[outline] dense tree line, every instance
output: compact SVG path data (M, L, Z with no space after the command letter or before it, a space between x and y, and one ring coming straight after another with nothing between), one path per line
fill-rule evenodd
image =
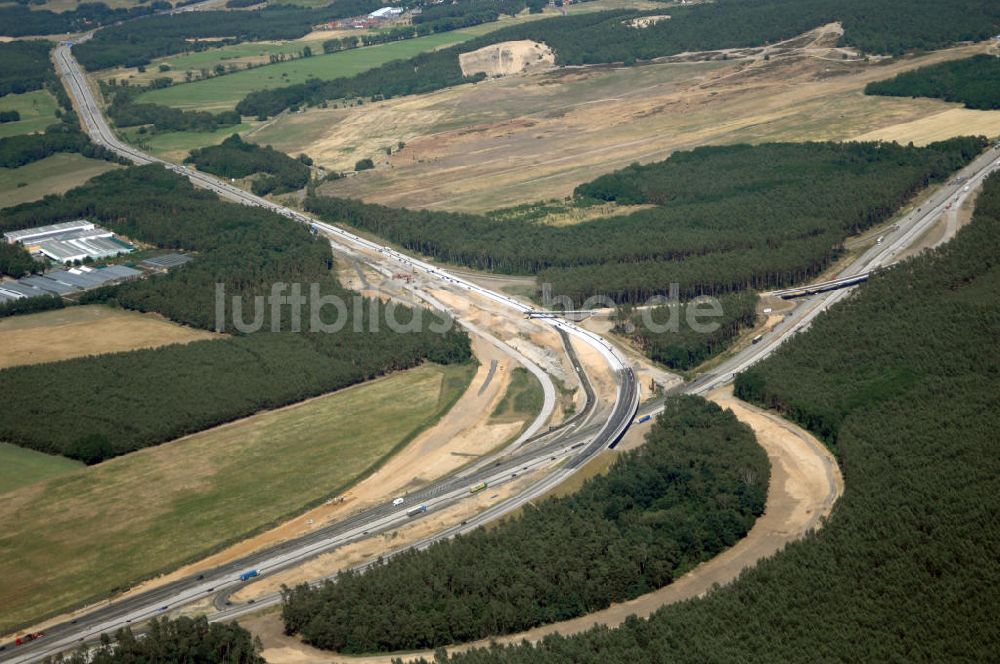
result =
M236 111L224 111L217 113L205 111L184 110L163 105L148 103L135 103L135 98L149 88L124 85L106 85L102 83L102 93L111 100L107 110L108 115L118 127L127 127L149 125L157 132L186 131L209 132L228 126L234 126L241 123L241 116ZM152 82L150 88L165 87L156 83L160 80L170 82L169 77Z
M217 47L221 44L248 41L296 39L305 35L317 24L366 14L383 6L382 0L338 0L323 7L307 8L286 4L267 5L246 11L207 11L169 15L162 14L139 21L124 22L99 31L94 38L77 46L75 52L80 62L90 70L119 66L142 66L157 58L183 52ZM405 9L420 7L423 12L414 16L413 24L363 38L369 45L451 30L497 20L501 14L515 14L527 8L538 12L546 4L541 0L460 0L454 3L427 5L421 2L403 2L395 4ZM223 38L223 42L197 40Z
M183 52L217 47L223 44L245 41L280 40L296 39L310 33L314 24L369 12L382 6L380 0L338 0L328 6L312 9L282 4L245 11L206 11L152 16L140 21L131 21L108 27L97 32L94 38L75 47L74 52L78 59L87 69L94 70L117 66L133 66L146 65L153 59ZM199 42L195 40L219 38L224 41Z
M66 305L61 297L45 295L31 298L24 298L7 302L0 305L0 318L30 313L34 313L62 308Z
M641 448L622 454L607 475L588 480L580 491L564 498L551 498L492 529L438 543L424 551L403 553L361 574L345 572L317 589L306 585L284 591L283 616L287 633L300 633L307 642L318 647L350 653L428 648L513 632L578 616L662 587L703 560L713 557L743 537L764 509L769 473L768 459L748 427L738 422L732 413L694 396L670 400Z
M990 110L1000 109L1000 58L983 54L966 59L940 63L900 74L891 79L870 83L865 87L865 94L904 97L924 97L937 98L952 102L962 102L969 109Z
M701 600L665 607L646 620L631 619L618 629L598 628L572 638L549 636L536 646L523 645L452 655L453 664L611 664L653 661L685 662L948 661L989 661L1000 646L996 608L1000 603L1000 527L995 516L1000 506L1000 457L995 452L1000 420L995 398L1000 392L1000 196L1000 176L993 175L978 200L974 220L947 246L881 273L737 381L741 396L779 409L823 438L837 454L847 489L823 529L746 572L735 582Z
M168 662L191 664L267 664L260 655L261 643L237 623L211 623L204 616L196 618L182 617L175 619L153 619L140 639L128 627L118 630L113 637L102 635L100 645L93 649L87 649L65 656L60 655L45 660L46 664L164 664Z
M887 219L918 190L945 178L976 156L985 144L982 138L960 138L919 148L883 143L824 143L745 145L699 148L647 166L635 165L581 186L576 196L625 203L652 203L657 207L560 228L517 218L501 222L481 215L391 208L351 200L310 196L305 207L330 221L345 222L413 250L446 261L501 273L538 274L540 282L552 284L552 293L571 297L579 307L583 299L598 294L622 302L641 302L654 295L667 295L671 283L677 283L682 298L785 286L818 274L838 256L842 239Z
M0 239L0 275L6 275L15 278L19 278L41 270L41 264L33 259L31 256L24 248L17 244L9 244Z
M0 124L20 121L21 117L19 111L15 110L9 111L4 111L0 110Z
M741 332L755 324L757 297L751 293L726 294L714 300L704 301L679 302L656 307L646 313L633 313L629 320L630 325L623 331L652 359L674 369L685 370L693 368L725 350ZM711 326L711 331L700 326Z
M10 52L12 66L10 76L5 80L12 85L45 87L55 98L59 107L56 111L55 123L47 127L44 133L21 134L0 138L0 168L16 168L61 152L75 152L87 157L122 162L113 152L95 144L82 131L70 99L61 82L56 76L48 54L53 45L49 42L13 42L9 44L0 43L0 57L4 54L4 47L19 45L31 46ZM29 58L34 59L35 67L29 67L23 62ZM0 62L0 72L7 72L6 63Z
M18 134L0 139L0 167L15 168L40 160L57 153L78 153L86 157L116 162L122 161L112 151L91 142L88 136L81 131L75 113L65 111L61 116L61 121L49 126L42 134Z
M759 46L794 37L822 25L836 21L841 22L845 32L842 43L866 52L898 55L913 50L941 48L958 42L986 39L1000 31L1000 7L988 0L955 0L946 4L930 0L719 0L686 8L672 8L670 21L660 21L643 28L633 27L627 19L641 14L614 11L588 17L579 16L514 26L495 36L498 41L515 38L542 41L553 47L559 64L590 64L647 60L689 51L702 51L726 48ZM663 12L644 12L648 15Z
M310 172L308 157L296 159L269 146L261 146L243 141L238 134L233 134L219 145L192 150L184 163L192 163L200 170L228 178L242 178L257 174L267 174L254 180L251 187L255 194L263 196L271 193L279 194L302 189L309 182Z
M22 5L7 5L0 7L0 35L15 37L34 35L50 35L90 30L96 27L151 14L155 12L170 8L170 3L159 0L150 3L129 8L111 9L102 2L90 3L80 3L76 9L62 12L56 12L45 9L34 10Z
M0 44L0 97L9 94L18 94L43 88L55 75L49 57L49 52L53 46L52 42L42 41L15 41Z
M462 77L457 56L502 41L529 39L545 43L555 51L557 65L632 63L685 52L756 46L787 39L833 21L841 21L845 30L843 42L867 52L899 54L912 50L940 48L960 41L981 40L1000 32L1000 7L989 0L956 0L947 4L932 0L719 0L690 6L671 8L671 19L640 28L632 26L632 18L663 13L659 10L644 13L622 10L577 14L510 26L462 44L404 61L394 61L352 77L324 81L314 80L292 86L252 92L237 105L242 114L266 117L293 106L354 97L381 99L408 94L419 94L479 79Z
M217 340L0 370L0 391L12 397L0 405L0 440L92 462L169 440L257 412L328 392L427 360L447 363L470 358L469 337L456 329L442 333L440 318L425 311L405 333L388 325L391 320L406 324L419 314L404 307L393 308L343 290L332 273L330 245L272 212L221 202L212 193L194 188L189 181L156 165L107 172L61 197L53 197L7 209L0 215L0 230L5 231L84 217L126 236L165 248L196 252L196 260L165 275L89 292L82 301L115 304L141 311L159 312L181 323L238 334ZM255 299L269 295L275 283L300 284L304 295L299 333L289 306L276 311ZM328 330L312 326L312 307L323 303L311 296L312 283L321 297L338 297L347 305L342 312L329 305L319 311L318 320L326 325L343 324L339 329ZM216 288L224 288L227 314L221 324L216 319ZM237 317L250 324L260 312L261 332L242 334ZM237 295L246 305L240 316L229 303Z

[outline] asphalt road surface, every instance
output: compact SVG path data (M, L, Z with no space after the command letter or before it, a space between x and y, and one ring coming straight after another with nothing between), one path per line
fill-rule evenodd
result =
M433 483L407 496L404 505L380 505L308 534L255 553L205 573L171 583L94 610L74 620L50 627L43 638L17 648L9 643L0 655L0 661L31 662L76 646L100 635L216 594L224 597L245 582L239 579L243 573L254 569L258 576L284 569L353 541L357 541L418 518L407 513L415 507L426 506L429 512L471 496L473 488L484 483L491 487L510 481L523 472L551 467L551 472L516 496L499 503L460 526L435 535L417 546L473 529L514 510L549 491L622 436L631 423L638 406L638 386L633 371L622 355L602 337L562 320L545 321L562 335L570 358L586 389L587 405L580 415L562 426L522 443L515 451L502 454ZM498 303L517 316L523 316L530 308L514 298L487 289L420 260L405 255L242 190L222 180L155 158L121 142L109 128L88 82L71 52L72 43L58 45L55 54L56 66L66 82L85 127L94 141L139 164L159 163L225 198L245 205L270 209L292 220L312 226L336 243L385 269L419 271L430 281L452 290ZM593 413L596 399L569 339L596 348L617 377L617 395L606 420L585 427ZM234 608L228 614L259 608L260 604ZM213 619L230 617L225 612Z
M564 335L572 362L590 386L568 340L585 343L598 351L618 377L617 397L605 421L593 421L595 395L587 388L587 409L566 425L525 442L517 449L440 480L408 496L404 505L380 505L331 525L199 575L141 593L46 630L46 637L21 647L5 644L0 661L29 662L75 647L100 635L207 597L217 596L223 608L211 620L230 619L280 601L277 595L239 606L225 606L226 597L243 584L240 574L251 569L262 575L295 565L307 559L410 521L409 509L425 505L429 511L458 502L484 481L491 487L511 480L518 473L549 466L552 472L520 494L491 507L465 523L438 533L414 546L419 548L477 527L514 510L558 485L595 455L618 440L637 414L639 394L635 376L624 356L602 337L560 319L543 319ZM250 206L268 208L292 220L312 226L349 251L362 252L380 268L422 271L425 277L455 290L499 303L515 315L525 315L531 308L511 297L479 286L460 276L256 196L212 176L155 158L119 141L106 122L84 74L72 56L70 43L56 47L56 66L66 82L85 127L92 139L138 164L159 163L229 200ZM844 278L890 264L932 226L949 205L956 205L992 170L1000 154L992 150L962 171L962 184L945 186L918 210L907 215L886 238L839 275ZM845 296L850 288L803 298L792 312L762 340L723 362L716 370L676 389L673 393L703 394L732 380L734 375L774 352L786 339L809 326L814 318ZM641 415L662 410L662 400L644 405Z

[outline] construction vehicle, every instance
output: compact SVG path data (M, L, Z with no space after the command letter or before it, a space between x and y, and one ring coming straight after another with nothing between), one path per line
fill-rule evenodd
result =
M239 575L239 580L245 582L252 578L259 576L259 572L256 568L243 573Z

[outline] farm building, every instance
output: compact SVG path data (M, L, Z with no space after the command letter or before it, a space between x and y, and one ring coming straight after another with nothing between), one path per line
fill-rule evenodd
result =
M56 270L45 274L25 277L16 281L0 282L0 304L12 300L48 295L65 296L106 285L110 285L139 278L143 275L142 271L119 265L113 265L102 268L93 268L83 267L66 270Z
M190 262L194 258L183 254L172 253L154 257L144 260L139 264L143 268L159 272L165 272L171 269Z
M90 231L96 229L96 224L85 220L77 220L39 227L8 232L4 234L5 241L9 244L20 244L25 245L65 233L80 231Z
M114 233L85 220L78 220L6 233L4 237L7 242L21 244L29 253L43 255L55 262L64 264L111 257L134 251L134 247L116 238Z
M368 19L389 19L403 14L404 10L399 7L383 7L368 14Z

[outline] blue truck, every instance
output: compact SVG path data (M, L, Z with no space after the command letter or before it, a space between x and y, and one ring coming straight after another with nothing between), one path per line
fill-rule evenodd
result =
M423 513L426 513L428 509L427 505L421 505L411 509L407 511L407 516L412 517L416 516Z
M257 569L253 569L240 574L239 579L244 582L252 578L259 576L259 572Z
M636 421L636 424L641 424L646 422L652 419L652 415L645 415Z

